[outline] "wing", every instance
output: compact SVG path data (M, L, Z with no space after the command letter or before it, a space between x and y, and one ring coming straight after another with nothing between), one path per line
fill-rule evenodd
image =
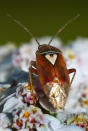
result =
M38 54L36 59L37 61L36 60L37 64L37 68L39 80L41 84L41 86L44 86L47 82L52 81L54 76L55 76L54 68L52 64L43 56L40 54Z
M63 87L64 87L66 95L68 95L68 93L70 85L70 81L69 77L68 72L65 61L62 55L63 54L60 54L57 59L56 63L54 67L56 75L60 82L62 86Z

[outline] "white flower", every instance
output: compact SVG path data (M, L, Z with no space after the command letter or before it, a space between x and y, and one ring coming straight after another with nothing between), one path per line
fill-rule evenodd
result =
M78 38L80 39L78 39L72 43L72 50L75 52L77 59L80 70L80 71L82 74L83 81L85 78L85 83L88 79L88 39Z
M48 128L54 131L60 130L58 129L60 128L64 125L60 124L60 121L54 117L50 115L46 114L44 114L44 119L43 120L46 126L47 124Z
M11 125L11 121L10 120L5 113L0 113L0 127L6 128L7 127ZM1 131L1 130L0 129L0 131Z
M3 112L12 112L13 110L19 108L17 107L22 107L23 105L21 101L15 97L10 97L12 98L8 99L4 105Z
M8 128L4 128L0 127L0 131L12 131L12 130Z
M19 129L21 130L17 130L20 131L29 131L29 129Z
M35 60L35 53L37 49L35 45L30 43L31 44L25 44L17 51L18 52L14 54L13 57L13 62L14 66L19 67L23 70L25 71L29 71L30 62L33 60Z
M65 126L58 130L61 131L85 131L85 129L83 129L83 128L71 125L72 126Z

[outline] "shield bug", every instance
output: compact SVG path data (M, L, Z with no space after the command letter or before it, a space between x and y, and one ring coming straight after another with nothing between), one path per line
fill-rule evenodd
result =
M55 35L49 42L50 43L41 45L40 44L35 37L34 39L36 40L36 41L38 45L38 50L36 52L36 61L31 61L31 65L29 69L30 79L30 85L32 92L33 90L33 79L32 74L36 74L38 77L41 88L43 92L48 99L51 104L56 110L60 109L64 109L64 108L69 91L71 85L76 73L76 69L67 69L66 62L64 58L61 50L55 47L50 45L52 41L57 35L59 33L70 23L78 17L80 15L77 15L77 16L70 20L60 29L58 31ZM15 22L18 24L27 32L33 37L34 37L32 33L22 24L17 20L15 19L11 16L9 14L9 17L13 18L14 21ZM74 73L72 78L70 81L69 75L70 73Z

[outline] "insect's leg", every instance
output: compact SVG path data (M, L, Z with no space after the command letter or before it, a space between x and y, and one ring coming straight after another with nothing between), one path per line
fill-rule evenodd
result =
M36 63L36 61L31 61L31 64L29 68L29 81L32 91L33 89L32 76L33 72L35 74L37 74Z
M74 73L71 80L70 85L70 87L74 79L76 73L76 69L74 68L70 69L68 69L68 73L71 74L69 73Z
M36 63L35 61L31 61L31 65L29 69L29 82L31 91L33 95L33 100L34 98L33 85L33 83L32 80L33 82L32 77L33 72L35 74L37 74ZM33 69L33 67L34 67L34 68ZM35 103L35 100L34 101Z
M31 67L31 72L37 75L37 72L36 61L31 61L31 65L29 69L29 71Z

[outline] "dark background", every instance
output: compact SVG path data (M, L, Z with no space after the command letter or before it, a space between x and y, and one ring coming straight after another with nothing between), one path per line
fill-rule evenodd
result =
M78 37L88 37L88 0L45 0L4 0L2 1L0 0L0 44L4 44L9 41L15 42L18 45L22 43L23 42L27 42L29 41L31 37L21 28L9 18L5 15L8 13L12 15L15 18L19 20L25 25L29 28L30 28L32 33L37 37L47 36L51 36L54 35L57 30L71 18L78 14L79 12L80 16L77 20L72 23L61 33L60 33L58 37L60 37L62 41L66 44L69 40L74 40Z

